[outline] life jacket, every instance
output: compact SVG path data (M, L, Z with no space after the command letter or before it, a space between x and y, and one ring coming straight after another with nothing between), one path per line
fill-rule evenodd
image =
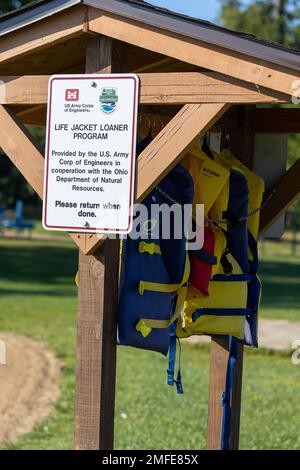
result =
M260 299L261 287L260 281L257 275L258 264L257 247L257 243L259 227L259 216L264 190L264 184L263 180L232 155L230 151L226 149L218 155L215 155L216 160L220 162L228 168L231 168L231 175L240 173L246 178L248 190L248 211L245 210L246 201L244 196L245 190L245 184L240 176L240 188L238 192L241 192L239 204L240 205L239 216L236 221L235 219L237 212L233 211L229 204L228 212L224 214L229 222L227 231L229 240L228 247L229 251L234 254L245 274L249 276L248 285L247 308L247 314L245 318L243 340L244 344L251 346L257 347L257 317ZM227 450L230 446L231 404L231 400L233 387L235 366L238 358L238 346L236 334L230 334L228 342L228 360L227 364L225 388L222 394L221 401L223 408L221 441L220 446L222 450Z
M249 276L248 287L248 305L249 313L246 317L244 336L244 344L249 346L258 347L257 331L258 321L257 323L258 311L261 294L261 282L257 273L258 267L258 258L257 245L259 229L260 208L262 204L264 191L264 180L247 167L239 160L227 149L218 154L214 153L214 157L216 161L222 164L227 168L234 168L241 172L246 177L249 191L248 200L247 235L248 257L248 272ZM244 221L238 225L244 225Z
M191 252L191 276L189 282L189 288L182 318L182 323L178 322L176 334L180 337L184 337L194 334L225 335L232 335L239 339L243 339L246 345L257 347L257 317L261 286L257 274L257 241L259 222L259 209L261 205L264 187L262 179L250 170L231 154L228 149L218 154L213 152L215 164L222 166L229 172L230 176L223 186L208 213L209 219L217 222L222 219L222 226L208 224L205 228L205 238L210 243L204 243L203 249L195 253ZM236 315L230 315L231 311L242 314L240 318ZM206 156L208 164L211 160ZM205 185L201 189L206 192ZM211 238L214 231L214 239ZM230 272L233 265L234 269Z
M229 171L213 160L197 146L192 149L191 154L194 158L200 159L203 163L198 184L195 188L193 207L197 204L204 204L204 212L206 217L211 216L215 218L221 218L223 211L227 208L229 193L228 189ZM208 290L209 283L212 276L217 273L221 257L225 247L225 238L223 233L216 227L206 222L204 229L204 245L199 251L190 251L191 269L191 275L189 281L189 285L203 295L209 295Z
M188 254L186 250L186 240L184 234L180 239L176 239L172 229L170 240L164 240L159 232L155 240L149 227L159 222L162 228L161 219L163 214L159 213L160 221L149 220L143 232L143 237L134 239L129 236L123 240L122 247L119 306L118 315L118 339L120 344L161 352L166 355L168 351L170 342L170 333L169 328L180 314L186 293L186 283L190 274L190 266ZM179 205L181 211L182 204L192 204L194 193L194 181L189 172L182 165L177 165L147 197L143 202L149 213L152 204L165 204L169 206L173 205L175 200ZM139 224L139 220L135 216L133 224Z
M226 192L225 193L225 201L222 192L228 181L229 177L229 170L214 160L213 160L197 146L196 146L191 149L190 154L194 157L200 159L203 163L198 185L195 191L195 204L204 204L205 214L207 217L212 208L216 203L216 201L221 202L227 207Z
M246 178L239 172L232 170L230 174L229 185L230 189L226 214L229 221L225 237L223 230L216 228L216 237L219 254L217 258L218 272L212 276L208 288L208 295L202 295L193 288L189 288L184 307L182 321L177 323L177 337L185 337L195 334L222 335L232 335L240 339L244 339L244 329L245 317L250 313L247 308L248 288L247 284L249 280L248 272L247 222L248 188ZM242 223L232 224L242 217L246 218Z

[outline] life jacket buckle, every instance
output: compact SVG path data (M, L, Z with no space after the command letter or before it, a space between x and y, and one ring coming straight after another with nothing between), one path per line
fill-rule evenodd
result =
M145 339L151 332L152 330L152 328L147 326L145 322L143 320L139 320L139 321L136 326L136 330L140 332Z
M144 294L144 288L145 290L144 284L143 280L142 282L141 280L139 283L139 294L142 295Z
M152 255L158 252L157 248L155 244L156 243L147 243L143 241L142 240L139 244L139 248L138 249L140 253L145 253L145 252L151 255Z

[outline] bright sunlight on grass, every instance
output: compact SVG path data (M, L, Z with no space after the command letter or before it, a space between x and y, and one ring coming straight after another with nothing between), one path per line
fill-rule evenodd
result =
M76 288L74 279L77 269L77 250L71 243L45 242L30 240L10 240L0 239L0 330L14 331L45 340L65 364L61 386L61 394L49 417L30 433L24 435L15 442L8 445L9 449L68 449L72 447L76 324ZM165 384L166 359L158 354L129 348L118 348L118 360L116 419L116 449L195 449L204 448L207 416L209 349L184 344L182 363L185 394L180 396ZM292 365L289 354L272 354L247 352L245 362L241 434L241 448L256 449L300 449L299 421L300 367ZM276 259L274 255L266 255L261 264L261 274L264 281L263 315L268 317L300 319L299 294L300 282L299 278L300 258L291 259L278 253Z

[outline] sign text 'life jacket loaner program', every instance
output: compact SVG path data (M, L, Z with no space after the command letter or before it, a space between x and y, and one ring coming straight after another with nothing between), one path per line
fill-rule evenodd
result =
M104 75L55 75L50 78L49 87L44 188L43 223L45 229L97 233L129 233L131 229L134 191L136 132L138 97L138 77L133 74L106 74Z

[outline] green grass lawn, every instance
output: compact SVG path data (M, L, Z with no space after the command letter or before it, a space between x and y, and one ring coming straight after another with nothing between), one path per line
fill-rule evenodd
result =
M290 242L282 242L269 241L260 243L260 262L259 273L263 282L262 299L260 313L261 317L279 319L300 320L300 244L296 248L294 253Z
M0 330L15 331L45 340L65 364L60 397L53 407L50 416L30 433L26 434L6 447L12 449L67 449L72 447L76 318L76 290L74 279L77 268L77 250L71 243L41 242L30 240L0 240ZM204 447L207 415L209 354L207 349L185 345L183 349L183 380L186 394L179 396L165 384L166 359L158 354L126 348L118 348L118 360L115 446L119 449L196 449ZM299 421L300 409L300 366L292 365L289 354L271 354L247 352L245 360L242 417L241 426L241 449L300 449ZM269 317L300 319L299 294L299 278L300 258L289 259L286 253L277 253L277 258L268 251L261 264L261 274L264 281L264 290L262 314Z

